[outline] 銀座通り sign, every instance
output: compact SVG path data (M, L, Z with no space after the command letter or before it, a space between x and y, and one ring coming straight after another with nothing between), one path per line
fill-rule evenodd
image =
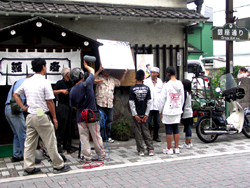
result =
M245 28L238 28L238 26L232 23L227 23L229 24L226 24L222 27L216 27L212 29L212 39L215 40L235 41L249 40L249 31Z

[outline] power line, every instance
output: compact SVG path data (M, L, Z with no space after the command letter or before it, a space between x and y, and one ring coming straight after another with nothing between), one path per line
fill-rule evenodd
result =
M234 7L234 9L241 8L245 7L250 6L250 4L246 4L248 5L237 6L239 7ZM224 12L226 10L219 10L217 11L213 11L213 13L222 12L223 11Z

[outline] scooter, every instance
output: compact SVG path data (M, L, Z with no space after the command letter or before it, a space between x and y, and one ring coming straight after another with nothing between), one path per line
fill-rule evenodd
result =
M225 115L225 108L220 107L215 104L215 101L211 101L210 104L207 104L208 108L201 109L199 110L197 123L195 124L196 128L196 133L199 139L205 143L209 143L213 142L217 139L219 135L227 134L231 134L242 133L248 138L250 138L250 110L241 108L243 107L237 102L237 99L241 99L245 96L245 92L243 88L239 88L236 83L232 75L233 74L226 74L221 77L220 82L221 89L216 87L216 92L222 91L222 96L228 103L229 116L226 120Z

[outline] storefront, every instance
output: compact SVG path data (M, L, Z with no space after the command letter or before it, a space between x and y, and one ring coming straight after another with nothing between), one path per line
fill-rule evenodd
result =
M130 43L136 67L138 61L136 57L137 54L153 54L153 65L160 67L160 77L163 81L165 77L165 69L170 65L176 67L179 80L183 78L186 59L187 47L187 36L185 32L187 27L193 24L206 21L208 19L197 13L186 8L186 2L182 1L171 0L161 6L126 4L121 5L117 4L89 3L78 1L17 1L0 1L0 52L5 54L6 58L10 58L15 59L17 54L22 54L22 58L27 60L23 63L21 72L12 72L12 69L16 70L20 65L18 60L12 68L11 59L3 61L4 68L1 64L0 86L2 91L0 108L2 109L1 117L4 130L1 131L0 140L0 144L12 143L12 132L9 127L4 116L4 105L8 91L14 80L31 72L27 58L33 58L35 53L47 58L54 58L50 63L50 68L47 77L52 83L59 79L60 69L66 65L70 67L81 65L80 61L84 55L93 55L97 57L97 70L99 65L99 57L98 48L101 44L95 39L104 39L120 41L126 41ZM114 118L118 118L122 116L126 117L130 116L128 105L128 85L115 90ZM64 62L57 70L58 58ZM66 59L70 56L74 58L79 56L79 59L72 60ZM119 65L119 58L117 62Z

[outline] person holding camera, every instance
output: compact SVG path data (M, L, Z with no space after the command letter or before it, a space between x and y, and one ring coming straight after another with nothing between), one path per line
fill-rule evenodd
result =
M91 112L96 110L95 96L93 87L94 85L94 74L95 72L93 68L89 66L85 60L84 62L84 66L90 74L85 81L84 74L83 70L79 68L75 68L70 71L70 79L74 85L70 92L69 97L71 107L77 110L77 121L80 139L81 145L81 151L83 155L83 160L87 162L92 162L91 153L91 149L89 141L90 135L89 137L89 132L90 132L94 143L94 147L97 155L98 155L98 160L100 161L104 160L105 156L106 156L105 151L103 147L103 143L102 138L100 134L100 126L99 121L89 122L86 120L86 116Z
M109 70L105 70L100 64L100 66L99 70L95 73L95 79L99 81L96 84L95 95L97 104L97 108L106 114L107 118L106 122L105 123L105 130L103 127L101 129L101 134L102 138L108 142L113 143L114 141L111 137L111 125L113 121L113 106L114 92L114 88L120 86L124 80L128 70L126 69L123 74L123 75L120 80L117 79L111 76ZM99 75L97 74L102 73ZM106 134L105 131L106 128Z
M35 73L32 77L24 81L22 85L17 89L13 95L17 103L23 110L23 111L27 111L28 114L26 118L26 136L24 152L24 175L30 175L40 173L42 169L34 167L35 163L35 151L37 147L38 143L39 137L40 136L44 143L48 151L49 156L52 161L53 171L55 173L60 173L69 171L70 167L64 164L64 162L62 158L59 154L57 150L57 145L54 128L58 129L58 124L55 111L55 107L53 99L55 98L53 92L51 85L49 81L45 79L44 75L46 75L47 69L45 59L38 58L31 61L32 69ZM20 96L26 95L27 105L26 107L21 100ZM55 124L53 126L52 120ZM50 114L52 118L51 122Z
M69 76L70 69L68 68L63 68L61 73L63 78L57 82L53 88L53 92L56 97L56 114L58 122L58 128L56 131L57 144L58 152L62 153L61 143L62 145L63 143L63 149L68 151L66 152L70 154L72 135L72 109L69 105L69 91L71 88L73 86Z

